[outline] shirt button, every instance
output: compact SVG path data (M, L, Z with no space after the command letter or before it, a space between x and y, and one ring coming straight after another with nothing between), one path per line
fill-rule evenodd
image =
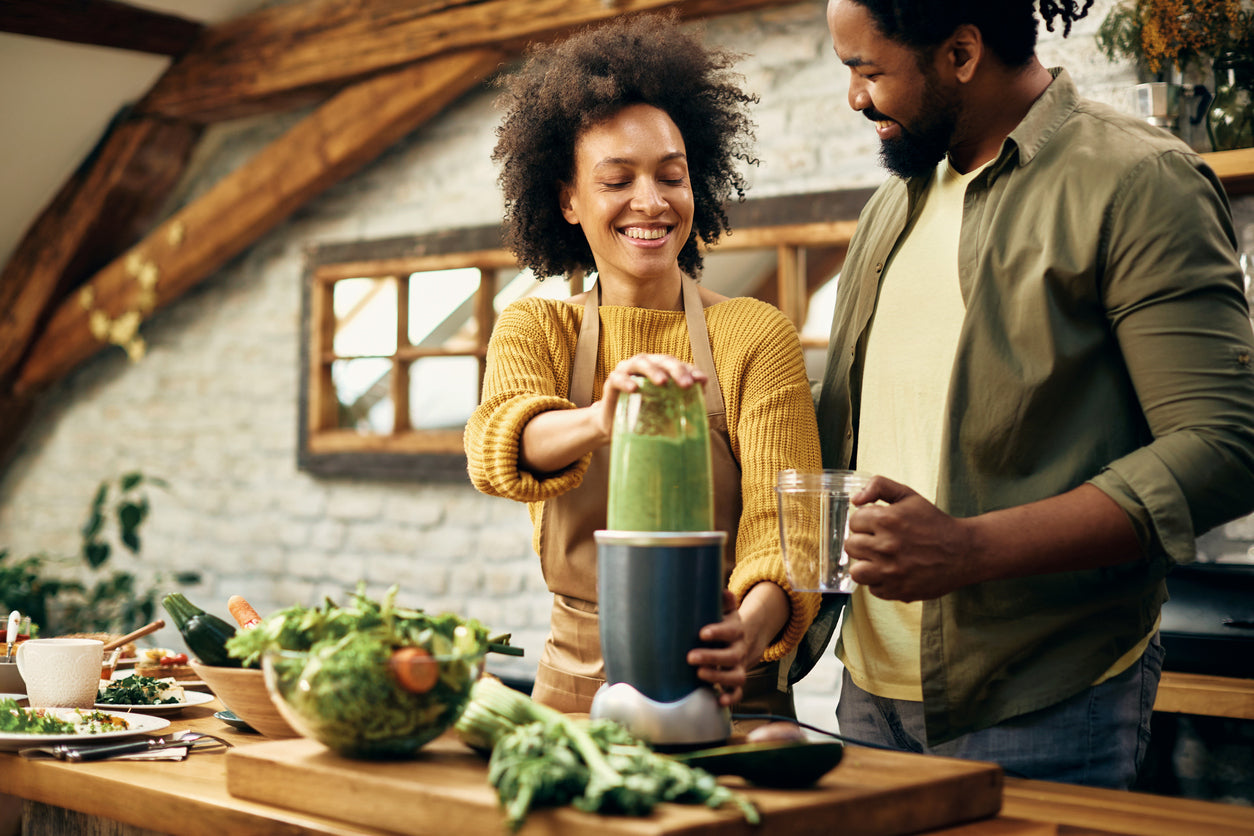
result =
M884 262L877 262L873 271L878 274L882 272L884 266Z
M851 430L847 430L846 438L851 440L852 436L852 432Z

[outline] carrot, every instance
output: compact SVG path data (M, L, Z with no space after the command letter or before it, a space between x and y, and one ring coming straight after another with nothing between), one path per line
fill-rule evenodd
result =
M426 693L434 687L440 676L439 663L429 652L420 647L402 647L393 652L390 661L390 666L400 685L407 690L414 693Z
M242 629L249 629L259 624L262 620L258 612L241 596L233 595L228 600L227 605L230 612Z

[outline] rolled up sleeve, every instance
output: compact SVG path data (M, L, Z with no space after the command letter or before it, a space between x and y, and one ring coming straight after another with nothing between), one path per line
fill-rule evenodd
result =
M1101 283L1107 310L1153 441L1114 461L1091 481L1122 506L1147 542L1147 553L1163 553L1177 564L1194 560L1194 536L1254 509L1254 339L1225 198L1210 171L1185 153L1166 153L1135 167L1108 215L1108 271Z

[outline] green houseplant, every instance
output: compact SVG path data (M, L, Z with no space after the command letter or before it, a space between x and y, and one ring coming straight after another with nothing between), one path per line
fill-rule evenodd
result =
M110 560L121 551L138 560L142 550L141 530L151 511L148 487L168 488L164 480L133 472L100 482L90 502L81 531L81 548L76 556L68 557L41 552L18 559L13 557L8 549L0 549L0 612L16 610L32 619L32 631L53 635L77 632L128 632L153 619L159 594L156 583L144 587L135 571L116 567ZM174 580L181 584L198 582L199 576L194 573L175 574Z

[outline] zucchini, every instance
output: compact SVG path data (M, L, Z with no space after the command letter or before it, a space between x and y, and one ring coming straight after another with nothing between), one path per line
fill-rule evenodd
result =
M201 663L212 666L231 667L241 667L241 660L231 657L225 647L226 641L236 634L236 629L223 619L205 611L190 602L180 593L169 593L162 601L163 606L173 619L187 646Z

